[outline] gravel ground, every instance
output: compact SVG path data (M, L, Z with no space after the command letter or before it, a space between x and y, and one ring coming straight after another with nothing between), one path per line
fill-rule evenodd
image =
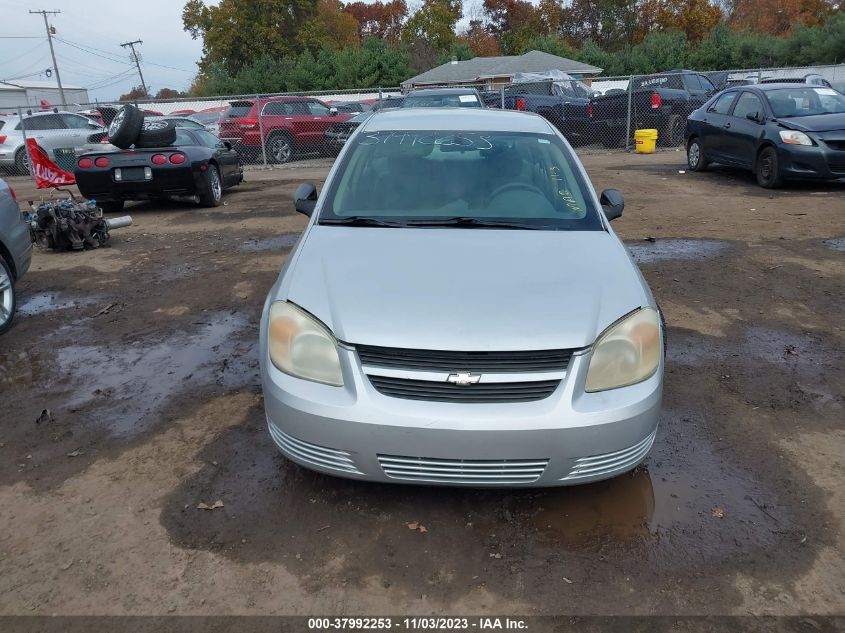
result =
M451 613L636 614L842 614L845 610L845 471L843 316L845 185L805 183L774 192L762 190L745 173L726 169L685 175L682 153L586 155L585 164L597 189L616 186L627 198L626 214L613 226L629 244L668 319L669 349L662 420L655 447L640 469L605 483L553 490L492 491L377 485L345 481L305 471L278 455L264 428L257 356L257 325L263 300L306 220L292 211L292 192L301 180L323 181L326 163L253 171L217 210L176 203L129 205L135 226L113 232L113 247L84 253L36 252L31 272L21 281L18 325L0 339L0 614L164 614ZM9 178L21 201L37 195L25 178ZM211 511L196 508L219 500L224 506ZM407 529L410 522L423 524L427 532Z

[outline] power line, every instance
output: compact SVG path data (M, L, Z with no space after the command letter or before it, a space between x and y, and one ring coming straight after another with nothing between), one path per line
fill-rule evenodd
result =
M9 59L4 59L4 64L9 64L29 55L35 51L41 46L42 42L39 42L36 46L13 58ZM45 38L41 37L40 40L42 40Z
M53 68L56 74L57 81L62 105L67 104L58 66L56 61L52 38L51 28L48 22L48 15L57 15L62 12L58 10L51 11L43 10L38 10L36 11L30 10L29 14L41 14L43 17L53 63Z
M56 40L81 51L112 62L131 66L132 64L122 59L116 59L100 53L106 52L99 49L92 48L66 40L62 38L56 37Z
M135 45L138 44L138 45L143 44L143 41L139 40L132 41L119 44L122 48L130 47L132 54L138 73L140 77L142 87L144 91L145 95L149 96L149 92L147 89L141 69L139 58L137 53L135 50Z

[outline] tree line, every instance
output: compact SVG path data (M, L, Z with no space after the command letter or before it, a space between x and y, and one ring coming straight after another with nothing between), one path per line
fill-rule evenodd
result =
M183 9L183 27L191 36L204 42L198 74L190 92L196 95L211 95L395 86L414 75L454 58L462 61L476 56L518 55L531 50L540 50L601 67L605 76L650 73L675 68L711 70L845 62L845 13L842 2L825 0L540 0L536 5L526 0L486 0L466 13L461 0L425 0L411 12L405 0L342 3L338 0L221 0L212 6L201 0L188 0Z

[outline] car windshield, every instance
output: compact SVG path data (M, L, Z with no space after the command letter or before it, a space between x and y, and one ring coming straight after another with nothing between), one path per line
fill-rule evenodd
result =
M845 113L845 96L833 89L824 87L797 87L782 88L766 91L766 96L776 117L796 117L835 113Z
M411 94L407 96L401 106L404 108L425 108L454 107L481 107L481 103L475 94L453 94L415 95Z
M555 135L509 132L447 132L433 131L365 131L356 137L332 181L320 214L320 224L357 224L367 226L452 226L462 228L513 228L563 230L601 230L603 226L573 154Z

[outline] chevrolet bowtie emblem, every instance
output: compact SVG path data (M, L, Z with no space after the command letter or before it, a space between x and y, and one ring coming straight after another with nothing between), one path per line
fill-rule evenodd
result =
M455 373L449 375L447 379L448 382L459 386L466 386L478 383L482 376L478 374L462 373Z

